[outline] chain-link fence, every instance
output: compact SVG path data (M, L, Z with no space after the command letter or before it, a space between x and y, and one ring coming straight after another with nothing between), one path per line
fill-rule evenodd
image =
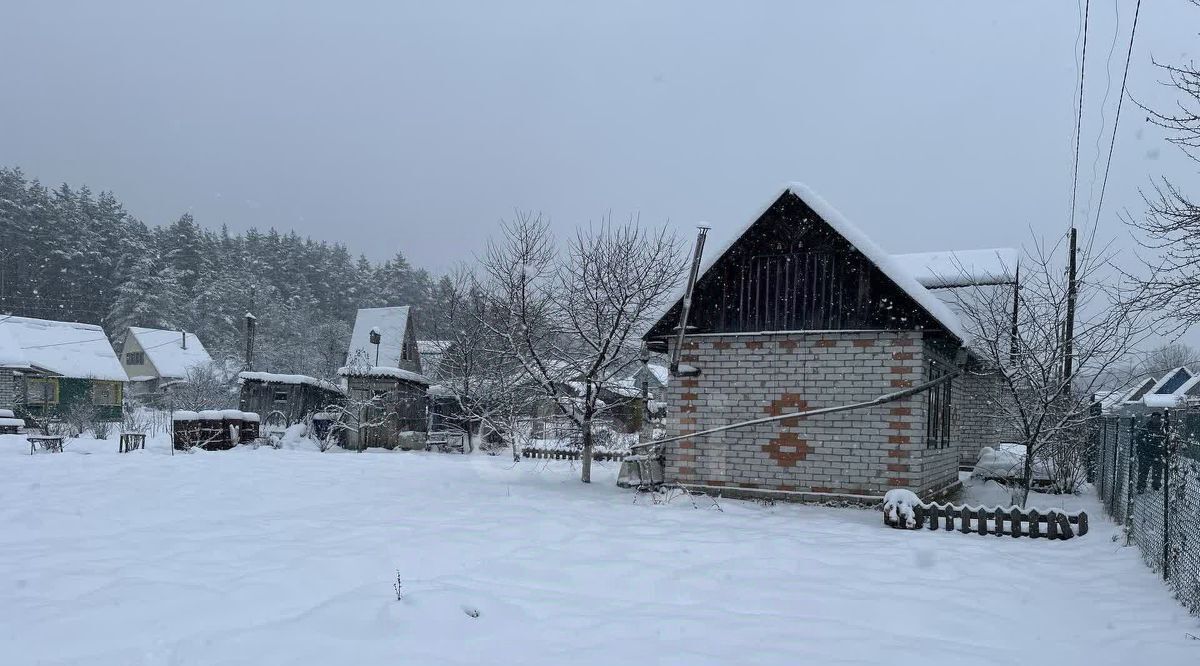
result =
M1192 613L1200 615L1200 409L1166 410L1129 415L1104 417L1097 423L1094 483L1109 515L1126 529L1129 539L1138 546L1147 564L1162 576L1177 597Z

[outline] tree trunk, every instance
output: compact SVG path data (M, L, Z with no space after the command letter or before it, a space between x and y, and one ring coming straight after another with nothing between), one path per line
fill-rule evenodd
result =
M1031 488L1033 476L1033 446L1027 443L1026 446L1023 474L1023 486L1021 496L1020 507L1025 508Z
M591 483L591 471L593 444L592 421L591 416L586 416L582 425L582 437L583 445L581 457L582 465L582 469L581 482L586 483Z

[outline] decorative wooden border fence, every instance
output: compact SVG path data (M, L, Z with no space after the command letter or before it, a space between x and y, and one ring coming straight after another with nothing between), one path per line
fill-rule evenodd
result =
M566 460L581 460L581 451L573 451L554 449L524 448L521 451L521 457L537 459ZM599 452L594 452L592 457L593 461L621 461L626 454L621 453Z
M958 531L964 533L991 534L997 536L1010 535L1014 537L1027 536L1031 538L1067 539L1088 534L1088 518L1086 512L1069 512L1050 510L1043 513L1035 509L1024 510L1014 507L1007 509L999 507L988 508L932 503L913 507L915 530L927 526L929 530L938 530L940 525L945 531ZM896 524L890 523L885 512L885 523L897 528L905 528L903 519Z

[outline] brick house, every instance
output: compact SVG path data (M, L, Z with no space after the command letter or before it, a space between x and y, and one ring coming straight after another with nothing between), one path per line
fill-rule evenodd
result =
M958 371L965 335L953 311L821 198L800 184L792 184L779 193L728 246L710 254L696 284L681 361L699 370L698 376L672 377L666 389L668 435L683 435L718 426L793 411L863 402ZM956 378L927 391L879 406L804 419L787 419L667 444L664 480L708 492L801 499L876 498L892 488L906 487L924 496L940 495L958 486L960 425L956 406L963 383ZM670 351L682 306L677 301L644 336L653 350Z
M97 419L116 422L122 418L124 388L128 378L100 325L9 316L0 316L0 408L12 410L20 417L60 419L79 405L94 408Z

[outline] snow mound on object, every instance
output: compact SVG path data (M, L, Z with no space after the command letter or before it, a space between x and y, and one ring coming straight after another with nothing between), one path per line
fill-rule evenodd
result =
M907 489L894 489L888 491L884 497L884 508L885 518L889 524L896 525L902 524L907 528L915 528L914 508L922 504L920 498L914 493Z
M1010 479L1018 479L1022 477L1025 457L1024 448L1020 444L1002 443L995 448L985 447L981 448L980 456L971 474L972 478L1005 480ZM1051 477L1046 464L1035 459L1033 469L1033 480L1049 481Z

